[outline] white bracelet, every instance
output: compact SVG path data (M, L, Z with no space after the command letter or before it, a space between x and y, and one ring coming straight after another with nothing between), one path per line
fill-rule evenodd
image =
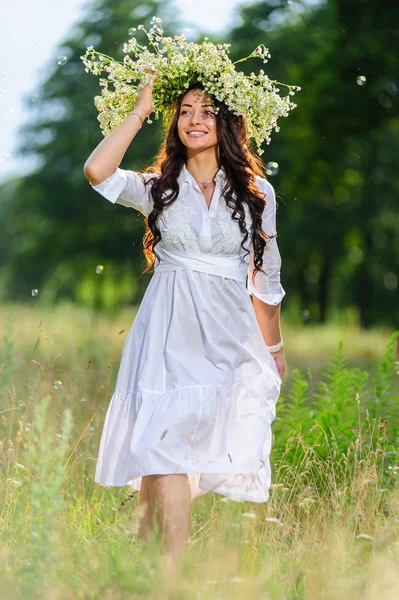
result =
M271 353L273 353L277 352L284 346L283 341L282 339L278 344L271 346L266 346L268 351Z

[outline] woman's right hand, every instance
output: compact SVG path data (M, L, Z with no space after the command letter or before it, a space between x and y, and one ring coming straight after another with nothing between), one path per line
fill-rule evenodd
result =
M120 164L127 149L135 137L141 126L139 127L138 119L131 120L125 119L107 135L101 141L93 151L87 160L84 166L84 172L87 179L94 185L98 184L110 177L116 170ZM155 72L149 84L140 89L140 93L137 97L133 111L139 113L143 120L149 116L153 110L153 98L152 93L155 77Z
M143 117L143 119L147 117L152 113L153 109L153 97L152 92L156 76L155 73L152 82L144 86L139 94L136 99L135 106L133 110L137 110Z

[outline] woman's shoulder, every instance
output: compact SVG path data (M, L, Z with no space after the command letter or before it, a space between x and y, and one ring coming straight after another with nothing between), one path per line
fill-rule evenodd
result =
M152 179L158 178L161 175L158 173L143 171L132 169L117 167L115 171L111 177L127 178L128 179L137 181L137 177L141 179L141 181L146 182Z
M255 181L259 189L264 193L266 193L267 199L271 198L273 200L275 197L274 187L272 185L265 177L259 176L255 176Z
M141 172L137 171L136 174L139 175L144 182L151 181L149 180L154 180L160 177L160 173L154 172L146 172L148 171Z

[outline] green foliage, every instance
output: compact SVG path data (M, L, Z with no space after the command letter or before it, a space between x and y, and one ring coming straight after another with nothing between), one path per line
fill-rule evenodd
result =
M13 315L10 304L7 308L7 313L4 325L4 332L0 357L0 405L4 403L7 405L10 399L8 396L12 386L12 380L16 370L16 367L14 353L15 347L12 335L14 324L13 319Z
M391 455L393 461L399 454L397 447L399 424L399 392L398 363L395 359L399 332L395 332L390 338L373 383L368 372L355 367L349 367L348 362L343 353L343 343L339 344L335 357L330 362L326 371L322 373L317 390L310 397L308 393L308 383L301 372L296 369L293 373L292 385L287 401L282 395L278 401L277 410L278 417L274 426L274 439L273 455L276 464L283 464L284 468L297 470L309 461L310 454L318 464L334 464L336 483L342 483L347 476L347 470L353 467L354 462L364 456L364 449L378 457L378 465L382 470L385 456ZM323 487L323 481L318 475L312 478L320 491ZM360 438L364 440L363 448L357 444ZM383 446L384 453L378 451Z
M68 478L65 466L65 455L70 449L70 437L72 429L72 415L69 409L64 410L59 433L52 423L49 408L50 396L46 396L34 406L32 418L34 426L30 431L28 443L23 458L24 464L13 465L14 477L8 477L5 484L8 491L5 495L9 515L13 517L12 522L15 527L20 527L26 536L18 558L19 566L16 571L23 597L37 597L54 582L54 568L59 561L59 553L50 549L55 548L60 541L61 525L59 518L66 508L61 490ZM10 528L7 536L19 534ZM24 494L18 493L22 486Z
M348 446L348 441L351 437L357 416L359 404L369 378L369 373L356 368L349 368L343 354L341 342L336 355L320 384L321 391L315 394L314 416L317 423L325 430L331 429L338 452L342 453L346 451Z
M288 401L285 400L284 396L280 396L277 405L277 416L275 420L280 422L277 428L276 437L276 441L280 447L287 438L289 432L293 430L297 431L301 431L303 423L307 422L310 416L310 412L308 404L309 399L308 394L308 383L300 370L295 368L292 373L292 383L290 392L288 396Z
M396 420L395 424L399 429L399 406L397 402L398 397L395 389L394 382L395 378L399 375L399 361L394 359L399 358L399 342L399 332L395 332L391 335L374 380L375 390L375 402L372 407L372 411L371 415L375 418L383 418L392 419L395 414Z

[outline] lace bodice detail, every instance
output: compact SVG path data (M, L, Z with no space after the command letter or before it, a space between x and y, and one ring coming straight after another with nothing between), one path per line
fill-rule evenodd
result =
M238 255L243 252L242 243L244 236L240 231L239 225L237 221L232 219L230 211L228 209L225 215L217 217L216 222L221 231L221 238L212 245L212 254L227 256ZM245 217L246 225L249 235L247 241L247 248L250 243L251 231L251 224L252 222L248 208L245 204Z
M195 212L195 205L182 198L178 197L171 205L164 210L161 219L160 229L162 238L159 245L166 250L176 250L190 252L199 252L210 251L212 255L229 256L238 255L243 252L241 244L243 236L240 231L238 222L231 219L231 212L226 209L208 220L208 225L210 240L207 238L209 249L203 242L201 245L201 229L196 221L191 220ZM247 227L248 223L249 210L246 211Z
M182 198L177 198L171 205L163 210L162 221L160 228L162 238L160 245L167 250L175 250L197 252L201 252L198 236L190 223L190 219L195 210L194 205L187 204Z

